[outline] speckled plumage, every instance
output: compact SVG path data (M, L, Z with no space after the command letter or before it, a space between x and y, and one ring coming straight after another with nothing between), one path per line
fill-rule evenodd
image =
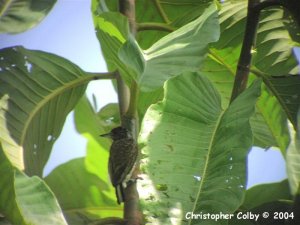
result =
M127 187L127 183L130 179L137 159L138 153L138 149L135 140L131 136L127 129L119 127L113 129L110 133L106 135L101 136L110 136L113 140L112 144L110 148L109 164L109 168L108 168L111 181L113 186L115 187L116 191L117 200L119 204L124 201L124 194L123 190Z

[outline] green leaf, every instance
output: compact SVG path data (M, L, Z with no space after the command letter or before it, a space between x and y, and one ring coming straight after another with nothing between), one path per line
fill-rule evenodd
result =
M44 225L53 224L57 225L62 224L66 224L61 212L60 208L54 195L40 178L36 177L29 178L17 169L13 167L6 157L1 147L0 148L0 172L1 176L0 183L0 210L8 220L14 224L22 225L29 224L33 225L36 224L40 224L42 220Z
M109 132L113 127L117 127L120 123L119 106L117 103L109 103L100 110L97 114L100 120L101 125Z
M0 172L1 176L0 183L0 212L3 213L6 218L14 224L23 225L25 225L25 221L22 217L15 200L14 183L14 173L15 169L11 164L4 153L1 144L0 147Z
M240 209L248 210L248 211L263 204L277 201L282 200L292 200L292 197L289 190L289 185L287 180L284 180L284 181L277 183L263 184L255 186L251 188L246 191L245 199L243 204Z
M172 77L188 71L193 72L198 71L207 53L207 47L209 43L217 41L219 37L219 26L216 9L214 5L211 5L202 16L195 20L164 37L152 45L149 49L142 51L136 42L131 37L119 51L119 58L127 65L134 69L138 77L134 77L134 78L142 91L152 91L162 86L165 81Z
M278 101L278 100L273 94L266 86L266 84L262 85L262 93L256 105L256 108L259 113L264 119L264 121L268 127L270 132L271 132L273 137L275 138L276 144L275 146L279 147L279 148L284 156L290 139L288 135L287 120L286 114ZM259 131L263 133L264 130Z
M37 25L49 12L52 8L56 2L56 0L33 0L29 1L19 0L1 0L0 5L0 33L17 33L25 31Z
M49 157L53 144L60 134L66 117L73 108L85 90L87 82L94 78L91 76L87 76L80 68L63 58L44 52L27 50L21 47L3 49L0 53L0 126L2 130L0 137L4 151L13 165L19 168L24 168L23 157L25 162L25 169L26 173L31 174L42 175L43 168Z
M292 52L291 38L286 28L294 22L290 18L285 17L284 12L280 9L270 9L262 12L258 32L255 52L251 70L255 75L260 76L265 75L264 80L266 87L263 87L262 96L259 101L256 108L256 117L250 120L254 131L254 136L255 144L263 148L269 147L273 145L279 147L284 154L287 147L289 140L286 124L286 117L285 112L288 113L287 108L280 104L280 100L276 98L280 92L271 82L267 82L270 75L280 75L297 72L298 65ZM234 2L225 2L219 14L220 19L221 33L219 41L211 45L209 57L208 56L200 73L205 75L215 83L217 89L221 92L224 108L230 96L244 33L245 21L247 9L247 1L236 1ZM292 89L284 89L291 92L288 96L292 96L295 89L299 90L300 86ZM273 111L277 113L269 114ZM268 107L265 106L267 102Z
M113 103L106 106L96 113L85 95L77 104L74 111L76 128L78 132L84 136L88 140L86 158L75 159L54 169L45 179L56 195L63 209L67 219L70 224L84 224L97 221L101 218L115 216L122 217L122 207L116 204L116 200L115 191L110 182L108 174L108 161L109 153L108 151L110 143L108 139L99 137L99 135L108 132L118 119L118 108Z
M276 76L270 77L266 77L266 81L265 81L272 91L272 92L276 97L284 110L286 112L287 116L292 123L295 128L297 127L297 114L298 110L300 107L300 75L298 74L299 75Z
M287 173L290 186L291 192L294 195L298 194L299 196L300 182L300 110L299 108L298 115L298 124L297 131L295 131L291 126L290 129L291 139L292 139L287 151L286 157L287 167Z
M110 197L115 198L114 190L110 184L110 181L108 175L108 160L110 143L109 139L100 137L101 133L102 134L108 133L115 125L114 121L119 121L118 108L113 105L109 105L101 109L98 113L93 110L90 103L86 97L83 97L75 108L75 122L77 131L81 134L86 138L88 142L87 146L86 165L88 171L98 176L108 186L110 193L106 192ZM110 117L108 115L111 113Z
M215 213L221 211L225 213L233 212L239 207L243 200L246 175L246 156L249 149L252 145L252 134L248 118L254 113L254 105L260 93L260 82L256 82L236 100L232 104L226 111L222 110L220 96L207 78L194 73L180 76L167 82L165 86L165 96L162 102L151 106L147 112L143 122L139 141L143 147L142 151L145 157L142 161L142 170L147 172L150 180L141 181L142 188L150 194L144 196L146 203L146 214L156 217L164 224L171 223L168 218L172 217L173 208L181 211L182 215L190 211ZM149 184L145 182L151 182L154 187ZM157 187L164 186L163 190ZM194 222L189 220L189 224Z
M118 57L118 52L122 45L128 38L129 33L128 22L127 18L122 15L123 14L112 12L101 12L100 14L96 11L93 15L94 23L98 40L100 41L101 50L106 62L109 71L114 71L118 69L122 76L129 85L130 83L134 72L129 69Z
M86 224L85 222L92 222L101 218L114 216L117 217L122 217L122 208L116 202L113 196L115 194L107 184L107 182L103 181L101 176L95 174L95 172L90 172L90 169L98 167L98 174L102 174L104 173L99 166L105 161L102 160L97 162L97 164L92 165L91 162L83 158L78 158L61 165L52 171L45 179L45 180L57 197L69 224ZM97 151L99 146L95 146L94 150ZM108 180L108 174L106 174L107 178Z
M56 199L54 195L44 182L38 176L30 177L26 176L25 174L15 169L15 173L14 180L15 178L14 186L16 198L17 205L23 217L27 224L33 225L37 225L41 224L41 220L44 225L58 225L67 224L64 218L60 208Z

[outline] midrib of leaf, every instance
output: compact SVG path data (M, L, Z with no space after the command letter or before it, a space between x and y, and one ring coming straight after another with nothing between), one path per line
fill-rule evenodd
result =
M212 49L209 49L209 54L213 56L218 62L225 66L230 73L230 74L234 76L235 74L235 73L231 67L220 57L219 56L219 55L215 53Z
M210 159L211 152L212 150L212 146L217 132L225 111L222 111L220 114L216 123L215 129L213 131L212 136L210 141L207 155L206 160L204 167L203 173L201 178L201 182L199 188L194 205L192 212L194 212L195 211L198 200L202 192L201 192L203 184L205 181L207 170ZM191 224L191 220L190 219L188 224Z
M24 142L28 127L29 127L29 125L39 110L43 108L43 106L47 104L52 99L69 89L76 87L85 83L95 78L93 77L95 76L84 76L82 77L78 77L77 79L67 83L67 85L62 86L58 88L53 92L37 104L36 106L31 112L28 116L28 118L25 122L23 131L21 136L20 143L23 144Z
M284 100L283 100L280 95L273 86L271 82L267 79L266 80L264 76L263 79L264 77L264 82L266 85L272 92L275 96L277 100L280 104L283 109L287 115L287 116L292 122L292 115L291 115L289 110L285 103L284 104Z
M113 207L102 206L100 207L83 207L67 209L63 209L64 212L69 213L76 213L84 211L102 211L104 210L109 211L113 211L122 212L123 210L120 206L119 208Z
M1 18L5 13L10 6L14 1L15 0L7 0L3 5L2 10L0 12L0 20Z

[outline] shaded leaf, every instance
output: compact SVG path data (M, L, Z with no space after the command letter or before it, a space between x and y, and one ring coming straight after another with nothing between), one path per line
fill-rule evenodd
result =
M23 168L23 156L24 154L25 167L27 174L33 174L42 175L43 168L48 159L50 152L55 141L60 134L66 117L73 108L85 90L87 82L93 79L93 77L85 75L81 69L67 60L52 54L39 51L35 51L27 50L21 47L15 47L4 49L0 52L0 115L0 125L2 130L0 137L5 153L13 164L19 168Z
M287 115L287 116L292 123L296 130L297 124L297 113L300 107L300 76L299 74L297 75L277 76L267 77L265 81L272 91L273 94L275 95L282 107L285 111Z
M284 181L277 183L263 184L255 186L251 188L246 191L245 199L243 204L240 209L246 210L246 211L259 206L263 204L277 201L282 200L292 200L292 197L289 190L289 185L287 180L284 180Z
M134 69L137 75L135 79L142 91L151 91L161 87L166 80L172 77L188 71L193 72L198 71L207 53L207 47L209 43L217 41L219 37L219 25L217 17L217 12L215 6L211 5L202 16L195 20L164 37L155 43L148 49L144 51L141 50L136 41L130 38L119 51L119 56L124 63Z
M158 218L159 222L166 224L170 223L169 219L173 217L178 219L178 215L174 216L171 209L174 208L181 211L183 216L187 211L216 213L221 211L225 213L233 212L239 207L243 200L245 183L245 167L247 151L252 146L252 137L249 119L254 112L254 105L260 92L260 82L256 82L246 91L224 112L221 107L221 100L218 93L206 78L197 74L185 74L169 81L165 86L165 96L162 102L150 107L143 121L140 142L143 147L142 151L147 157L142 160L142 170L147 172L150 181L156 186L152 188L147 179L141 184L143 189L147 188L146 200L146 214ZM197 221L189 221L190 225ZM164 187L158 190L155 187Z
M271 132L272 136L275 138L276 144L275 146L279 147L279 148L284 156L290 139L288 135L287 122L287 118L285 113L283 109L277 99L270 90L266 87L265 82L263 86L262 84L262 93L256 105L257 112L263 117L265 123L268 127ZM260 130L260 132L261 132L265 130ZM263 132L262 135L264 135Z
M135 2L136 14L136 20L138 24L148 23L150 22L168 25L170 27L178 28L192 21L197 19L213 1L211 0L170 0L158 1L140 0ZM154 43L164 36L168 34L168 32L163 32L160 30L154 30L144 30L137 33L137 39L139 44L143 49L147 49ZM118 0L109 0L105 3L111 11L119 11ZM93 7L92 5L93 12L103 11L104 9L99 1L93 0ZM165 18L161 17L164 13Z
M273 91L273 87L267 80L272 75L279 75L297 72L297 63L292 53L292 41L286 27L294 22L286 17L284 13L281 9L264 10L261 14L261 19L258 31L256 48L253 54L254 57L251 71L259 76L266 75L265 84L268 86L263 88L262 95L256 107L256 117L250 120L254 131L255 144L263 148L274 145L279 147L284 154L289 140L286 124L286 116L279 101L274 97ZM244 33L245 22L247 7L246 1L236 1L234 2L225 2L219 14L221 29L221 35L219 41L213 44L201 73L204 74L215 83L218 90L222 93L223 105L229 100L238 59ZM269 107L263 107L267 101ZM271 118L269 112L273 110L277 113L271 113Z
M19 0L1 0L0 5L0 33L17 33L25 31L37 25L49 12L52 8L56 2L56 0L33 0L29 1Z
M98 165L91 165L90 162L81 157L77 159L74 159L66 163L59 166L50 173L45 179L47 183L51 188L57 197L58 200L69 224L86 224L95 220L99 220L101 218L112 216L117 216L121 217L122 213L122 208L111 198L112 192L106 182L103 181L100 176L90 172L89 173L90 167L97 167L102 161L98 161ZM101 173L100 168L98 174Z

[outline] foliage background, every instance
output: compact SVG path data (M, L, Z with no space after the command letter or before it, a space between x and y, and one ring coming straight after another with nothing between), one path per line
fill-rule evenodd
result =
M92 137L85 133L87 128L83 126L84 127L77 127L78 131L89 140L88 147L88 149L90 149L98 143L94 142L93 141L93 137ZM74 56L78 56L79 54L76 53L80 52L80 56L82 58L81 52L82 51L77 48L77 44L72 43L74 44L70 44L71 48L72 55ZM86 109L89 109L89 107L99 108L99 106L95 106L93 102L91 107L89 104L86 100L84 100L79 103L78 107L82 107ZM80 159L72 161L67 165L72 169L73 164L80 165L81 163L78 161L82 160ZM83 116L78 113L77 114L77 121L84 121L84 114ZM56 44L56 46L64 45L64 44L59 36L58 38L58 42ZM46 36L52 37L55 41L55 37L57 38L56 34L62 32L54 32L53 30L53 37L52 35L48 35ZM63 209L68 209L69 205L68 204L70 203L66 202L62 204ZM73 151L78 148L74 146L69 147L63 146L63 150L68 148L73 150L72 151ZM94 133L91 135L97 135L97 133L102 132L98 130L96 126L95 128L92 133ZM89 172L93 172L97 173L96 168L90 168ZM83 37L80 35L73 35L73 37L77 37L79 38L80 42L82 43L82 40L80 37ZM92 184L96 185L94 186L101 186L101 182L96 182ZM91 57L90 53L88 53L86 57L84 57L88 59L93 58L95 57ZM91 191L91 194L95 196L100 193L98 193ZM51 176L47 177L49 183L51 183ZM7 40L11 38L10 36L5 36L4 34L4 39L9 38ZM72 175L70 174L64 174L66 175L62 177L68 177ZM67 52L63 51L62 50L63 54L57 53L62 56ZM95 70L96 71L103 71L103 68ZM86 113L93 113L92 109L91 111L86 111ZM67 140L74 139L71 137L67 137ZM76 193L80 190L73 190L75 194ZM62 184L64 187L63 183L67 181L61 180ZM103 99L101 93L99 99ZM72 21L74 24L79 25L79 23L74 23L74 21ZM88 175L84 174L82 176L87 177L87 176ZM48 37L44 39L46 40L50 40L49 39ZM88 49L85 45L84 50ZM91 155L90 159L92 160L93 157ZM87 178L92 180L93 178L92 176L91 178ZM89 43L89 41L85 42L83 42L84 43ZM92 125L87 125L88 128ZM65 143L70 141L63 141ZM55 187L51 187L54 189L55 191ZM84 166L84 163L83 162L82 166ZM80 201L78 206L81 204ZM73 168L75 170L76 172L76 168ZM96 197L101 198L101 196ZM67 40L65 43L68 43ZM59 51L61 51L61 47ZM92 153L90 152L88 151L88 153ZM102 196L104 199L105 197ZM49 28L46 29L49 30ZM76 46L76 48L73 47ZM100 82L103 83L103 81ZM74 62L76 61L75 59ZM59 172L59 167L58 170ZM94 204L96 203L91 203Z

